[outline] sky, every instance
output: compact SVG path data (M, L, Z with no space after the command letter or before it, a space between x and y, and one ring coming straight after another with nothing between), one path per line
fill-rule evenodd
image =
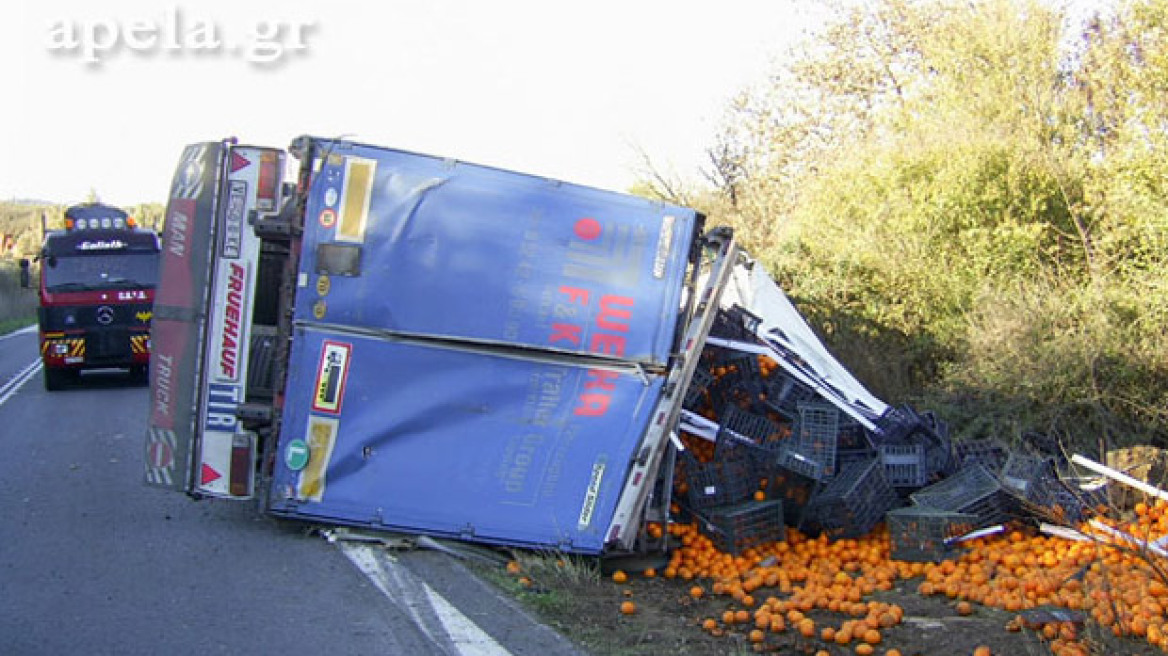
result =
M0 25L0 200L36 199L62 203L82 201L94 190L102 201L120 205L163 201L183 145L235 136L242 142L283 147L300 134L336 137L500 167L610 189L625 190L638 178L643 151L660 170L695 179L726 105L738 90L763 78L772 60L814 27L821 13L815 0L723 0L717 3L646 0L567 2L512 0L261 1L185 0L38 1L19 0Z

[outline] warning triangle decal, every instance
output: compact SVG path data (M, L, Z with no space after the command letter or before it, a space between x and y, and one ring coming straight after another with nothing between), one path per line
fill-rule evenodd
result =
M231 173L234 173L250 165L250 161L237 152L232 150L231 157L231 161L230 165Z
M221 474L207 464L202 464L202 473L201 484L206 485L221 478Z

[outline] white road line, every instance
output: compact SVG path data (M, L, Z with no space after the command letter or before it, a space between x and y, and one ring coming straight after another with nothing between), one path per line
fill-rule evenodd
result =
M0 341L19 335L27 334L32 332L36 332L37 328L37 324L33 324L20 329L9 333L4 335L0 335Z
M40 371L42 367L42 362L39 358L28 365L15 376L2 386L0 386L0 405L8 401L9 398L17 392L20 388Z
M508 651L428 585L396 562L393 556L368 544L342 542L338 545L349 560L384 594L396 605L406 611L421 630L437 645L443 648L453 647L452 656L511 656Z

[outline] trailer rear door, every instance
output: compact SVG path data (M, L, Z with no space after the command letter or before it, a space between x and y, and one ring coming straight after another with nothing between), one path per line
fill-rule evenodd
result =
M684 282L700 219L692 210L510 172L402 152L339 142L313 141L309 159L313 175L307 199L295 311L295 325L271 507L282 515L461 537L502 544L555 547L583 553L598 553L668 373L678 328Z

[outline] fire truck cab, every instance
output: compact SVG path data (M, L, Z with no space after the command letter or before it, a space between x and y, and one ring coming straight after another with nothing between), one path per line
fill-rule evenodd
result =
M38 315L40 350L43 365L45 389L52 391L61 389L84 369L117 368L128 369L136 378L145 379L149 362L149 339L154 293L158 278L160 245L157 232L136 226L134 219L121 209L99 203L86 203L66 208L64 229L46 230L39 256Z

